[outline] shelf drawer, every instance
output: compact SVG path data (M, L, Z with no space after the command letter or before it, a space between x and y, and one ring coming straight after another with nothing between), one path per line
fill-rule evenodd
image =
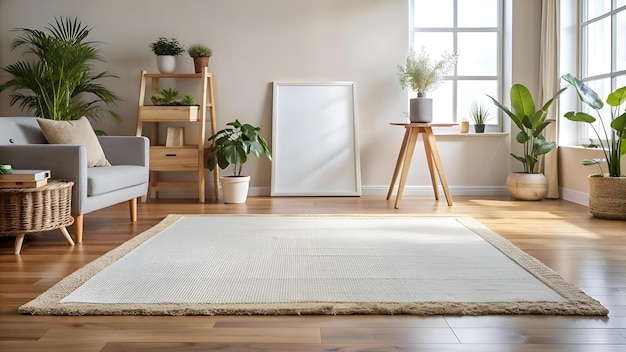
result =
M198 163L199 153L198 149L194 148L157 147L151 147L150 152L150 171L193 171L198 170Z
M149 122L149 121L158 122L175 122L177 121L194 122L198 121L199 110L199 106L139 106L139 120Z

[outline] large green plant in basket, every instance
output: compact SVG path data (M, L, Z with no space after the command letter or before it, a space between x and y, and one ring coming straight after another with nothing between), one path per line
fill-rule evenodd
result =
M21 34L11 43L11 51L23 47L25 59L10 65L3 69L12 77L0 87L0 92L10 89L13 91L10 101L11 106L18 104L22 110L31 111L35 116L55 120L72 120L85 116L92 119L99 118L103 112L117 121L121 121L119 114L109 109L119 99L117 95L98 82L101 79L115 76L105 72L94 72L93 67L95 62L102 61L95 42L86 40L90 30L77 19L63 18L55 18L55 23L48 26L43 30L20 28L13 30Z
M621 156L626 154L626 111L622 111L620 107L626 100L626 86L617 89L609 94L606 99L606 103L610 106L610 130L606 129L601 112L604 107L604 103L597 93L587 85L570 74L567 74L561 77L576 89L580 101L595 111L597 118L585 112L567 112L564 116L571 121L586 123L591 126L598 140L600 147L604 154L605 159L586 159L581 162L585 165L597 165L601 168L599 176L603 176L604 172L601 167L601 163L606 162L608 167L608 173L610 177L618 177L622 176L621 167ZM598 119L600 123L597 129L594 124Z

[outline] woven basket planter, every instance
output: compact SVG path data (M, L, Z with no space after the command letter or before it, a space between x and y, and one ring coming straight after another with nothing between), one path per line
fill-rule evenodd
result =
M26 188L20 189L14 188L0 189L0 235L37 233L71 225L74 221L71 215L71 193L73 181L51 181L45 185L37 188Z
M618 220L626 220L626 177L600 177L591 175L588 177L589 183L589 209L592 215L599 218Z

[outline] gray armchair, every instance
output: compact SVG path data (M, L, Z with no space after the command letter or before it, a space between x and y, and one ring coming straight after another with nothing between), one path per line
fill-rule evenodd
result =
M87 168L87 149L82 145L48 144L39 127L35 117L0 117L0 164L11 164L14 169L37 169L50 170L52 178L73 180L74 184L72 191L72 215L75 219L74 228L75 242L82 242L83 232L83 215L125 201L129 201L131 222L137 220L137 198L146 196L149 179L149 141L146 137L123 136L107 136L98 138L106 157L112 166Z

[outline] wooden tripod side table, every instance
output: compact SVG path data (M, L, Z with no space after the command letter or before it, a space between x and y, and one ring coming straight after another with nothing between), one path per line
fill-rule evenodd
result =
M14 251L15 255L20 253L25 234L37 233L56 229L60 229L67 241L73 246L74 242L66 228L74 222L71 212L71 190L74 182L65 180L51 180L45 185L34 188L6 188L0 189L0 235L16 236Z
M452 206L453 202L449 190L432 127L449 127L457 125L453 123L445 124L447 123L390 123L392 125L405 127L405 133L396 165L386 199L390 200L398 175L401 170L400 182L398 188L394 209L399 209L414 150L419 134L422 133L423 141L435 197L439 201L439 191L435 171L440 179L447 202L448 206Z

